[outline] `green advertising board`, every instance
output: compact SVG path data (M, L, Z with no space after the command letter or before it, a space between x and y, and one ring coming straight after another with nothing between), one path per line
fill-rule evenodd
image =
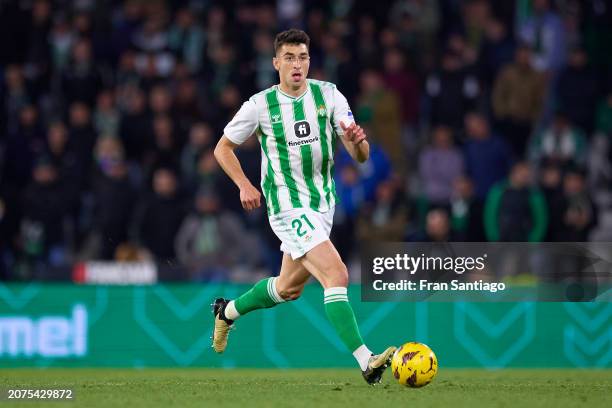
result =
M322 291L318 285L308 285L300 300L263 311L254 312L240 320L230 335L229 347L224 355L215 355L210 346L212 323L209 305L216 296L236 297L249 286L232 284L128 286L93 286L26 284L0 284L0 367L48 366L67 367L147 367L154 366L241 367L352 367L355 363L326 319ZM369 347L374 350L415 340L432 346L442 367L593 367L612 368L612 303L432 303L388 303L360 302L359 286L352 286L350 295L362 333Z

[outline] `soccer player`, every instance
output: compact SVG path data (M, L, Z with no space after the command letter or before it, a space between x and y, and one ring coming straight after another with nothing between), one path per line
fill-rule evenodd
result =
M261 205L261 194L246 177L234 152L237 147L255 133L262 147L262 186L271 228L281 241L282 264L279 276L261 280L248 291L233 301L220 298L215 300L213 311L215 318L212 347L220 354L225 350L229 331L235 320L254 310L272 307L298 298L310 276L314 276L324 288L324 307L329 320L343 342L356 359L367 382L373 384L380 382L383 372L390 363L395 347L389 347L381 354L373 355L361 337L352 308L347 298L348 272L336 249L329 239L333 218L336 195L333 177L334 153L338 137L354 160L362 164L369 158L369 146L363 129L355 123L346 99L332 83L307 79L310 64L308 35L301 30L291 29L277 34L274 42L275 54L272 62L279 75L280 83L254 95L245 102L224 130L224 134L215 148L215 158L240 190L240 199L244 209L253 210Z

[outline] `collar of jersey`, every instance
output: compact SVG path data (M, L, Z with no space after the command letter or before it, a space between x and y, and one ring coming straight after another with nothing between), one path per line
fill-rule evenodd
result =
M310 88L310 83L307 79L307 86L305 91L299 96L293 96L288 94L284 92L280 89L280 85L275 85L276 88L278 92L287 97L294 100L298 100L304 97L308 92Z

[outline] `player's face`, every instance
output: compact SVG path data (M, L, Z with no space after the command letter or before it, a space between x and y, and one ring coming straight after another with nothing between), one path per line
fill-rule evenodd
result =
M309 69L310 59L307 46L304 44L283 44L278 51L276 56L273 60L273 64L275 68L279 73L281 84L291 89L298 89L304 86Z

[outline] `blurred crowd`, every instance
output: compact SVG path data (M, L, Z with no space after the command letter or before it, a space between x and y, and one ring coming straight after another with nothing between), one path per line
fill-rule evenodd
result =
M612 131L612 4L604 0L381 0L376 2L280 0L275 1L149 0L25 0L0 2L0 279L29 280L69 275L72 265L83 260L154 261L164 270L182 279L201 280L248 279L253 270L276 273L280 262L279 242L269 228L264 208L247 214L241 209L237 189L219 168L211 152L223 129L245 99L279 80L271 64L274 34L289 27L303 28L311 37L311 77L336 83L372 142L371 161L358 166L340 148L336 160L336 185L341 202L336 209L333 240L346 260L359 255L359 246L368 241L579 241L611 239ZM246 173L256 186L260 180L260 146L253 137L237 153Z

